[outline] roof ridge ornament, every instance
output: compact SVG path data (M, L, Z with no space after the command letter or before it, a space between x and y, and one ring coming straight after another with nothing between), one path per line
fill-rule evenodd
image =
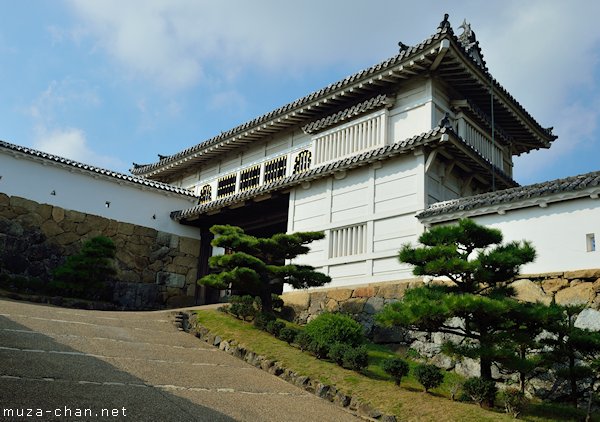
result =
M466 18L465 18L459 28L463 29L463 31L457 38L460 43L468 55L478 64L485 70L488 71L487 66L485 61L483 58L483 53L481 50L479 43L476 38L475 32L471 29L471 24L467 22Z
M399 41L398 44L399 48L399 52L400 54L406 51L411 47L405 44L401 41Z
M445 29L447 29L451 30L451 26L449 20L449 15L450 14L446 13L444 14L444 18L440 23L438 27L438 32L440 32Z
M443 128L452 128L451 122L450 120L450 116L448 112L446 112L444 117L438 122L438 127Z

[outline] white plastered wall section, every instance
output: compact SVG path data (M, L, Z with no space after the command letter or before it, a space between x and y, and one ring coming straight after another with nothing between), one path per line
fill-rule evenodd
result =
M600 236L600 200L587 197L566 201L549 203L547 207L542 208L538 206L511 210L507 210L505 214L496 213L472 217L477 223L500 229L504 235L504 242L526 240L531 241L537 252L537 258L534 262L523 267L520 273L539 273L596 268L600 268L600 253L597 247L595 251L588 251L586 236L593 233L597 240Z
M170 218L171 211L190 207L196 203L196 199L150 187L140 185L68 166L63 167L52 162L24 157L18 157L0 152L0 192L13 196L21 197L37 202L128 223L151 228L161 231L192 238L199 238L199 229L181 225Z
M325 231L325 239L312 243L310 253L299 258L294 262L312 265L333 278L328 288L334 287L413 278L411 267L398 262L397 254L402 244L409 242L414 243L424 228L414 216L425 208L424 156L419 149L414 152L345 172L291 189L288 222L288 232L305 231ZM387 143L403 140L432 129L433 104L430 81L411 84L398 94L394 105L388 114Z

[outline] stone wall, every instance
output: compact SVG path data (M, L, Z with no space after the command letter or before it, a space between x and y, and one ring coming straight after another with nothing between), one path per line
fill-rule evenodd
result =
M197 274L197 265L200 246L198 240L179 236L145 227L139 226L36 202L15 196L10 197L0 192L0 272L37 278L48 282L54 268L63 263L68 256L78 252L84 242L93 237L101 235L111 238L116 246L116 260L117 274L114 280L114 300L126 308L149 308L193 305Z
M402 299L406 290L423 284L423 278L414 279L330 289L325 288L306 291L296 291L284 293L282 297L286 305L293 309L295 321L305 323L322 312L334 312L339 311L354 315L356 319L365 326L368 335L382 342L403 342L405 334L398 331L394 332L374 326L374 315L388 303ZM590 269L577 271L559 272L548 274L520 275L513 283L518 299L526 301L550 303L553 297L559 305L584 305L596 311L600 310L600 269ZM600 318L597 322L600 331ZM600 316L600 311L593 314Z

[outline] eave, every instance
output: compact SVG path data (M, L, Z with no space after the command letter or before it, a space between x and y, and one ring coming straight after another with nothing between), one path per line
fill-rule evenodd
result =
M393 144L327 164L302 173L296 174L269 184L210 202L198 205L185 210L173 211L170 217L183 223L189 223L200 218L204 215L209 215L220 212L221 209L243 207L248 201L258 201L267 199L270 194L286 190L296 186L329 176L343 175L346 171L389 159L396 156L424 149L432 149L441 148L455 155L461 155L464 160L468 160L472 170L482 179L490 179L493 166L461 139L450 127L436 127L430 131ZM517 185L515 181L495 167L499 186L509 187Z
M544 208L554 203L571 200L588 198L596 200L600 198L600 171L551 181L492 192L482 194L434 204L426 210L416 216L424 224L429 225L453 221L462 218L493 214L504 214L510 211L530 207L540 207Z
M449 26L439 28L436 33L418 45L403 50L397 55L264 115L171 156L162 156L158 162L144 165L136 165L130 170L133 174L148 178L166 181L174 175L206 161L271 135L303 126L353 105L376 94L389 92L405 80L419 76L435 77L452 87L463 98L472 99L481 110L491 110L490 91L494 91L494 111L495 123L502 128L514 142L512 152L518 154L541 148L548 148L556 137L547 129L542 128L524 108L491 76L485 67L475 61L467 52Z

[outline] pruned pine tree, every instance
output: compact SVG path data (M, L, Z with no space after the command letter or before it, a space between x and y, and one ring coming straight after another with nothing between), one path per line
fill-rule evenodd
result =
M544 347L542 355L548 368L555 368L558 363L556 375L567 382L569 389L568 401L576 407L579 400L584 395L585 389L581 387L587 383L589 393L593 394L592 387L599 377L598 372L600 361L600 332L576 327L575 322L578 315L584 308L583 306L561 306L554 303L549 307L555 316L546 328L549 334L543 337L541 342Z
M513 298L514 292L508 285L518 273L521 265L534 261L535 251L528 242L513 242L502 244L502 235L499 230L487 228L467 219L462 219L456 225L435 227L421 235L419 239L421 246L404 245L399 254L400 261L414 265L414 275L427 275L437 277L446 277L450 282L442 285L437 283L408 290L403 300L386 306L378 318L381 323L401 326L420 331L439 332L458 335L463 339L459 342L447 342L442 350L447 354L480 359L480 378L492 380L492 363L499 363L507 358L501 339L508 339L508 332L517 325L527 323L521 304Z
M200 279L197 283L219 289L226 289L230 288L244 291L251 295L260 296L263 312L272 312L272 293L280 289L285 282L295 288L305 288L321 286L331 281L330 277L314 270L312 266L286 263L300 255L308 253L310 249L307 245L316 240L324 239L323 232L302 232L290 234L276 234L268 238L262 238L248 235L239 227L227 225L215 225L210 230L216 236L211 245L224 248L229 252L224 255L212 256L209 261L210 267L217 271Z

